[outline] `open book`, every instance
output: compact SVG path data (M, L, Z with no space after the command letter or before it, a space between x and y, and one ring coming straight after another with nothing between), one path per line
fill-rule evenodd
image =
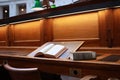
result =
M37 57L47 57L50 58L48 57L53 58L57 58L67 50L67 48L65 46L56 44L48 44L48 45L39 50L38 51L34 56Z

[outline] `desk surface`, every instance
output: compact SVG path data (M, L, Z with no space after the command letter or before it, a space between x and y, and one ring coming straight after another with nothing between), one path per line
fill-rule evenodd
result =
M33 57L30 55L33 54L38 50L35 50L39 47L0 47L0 59L9 59L10 56L10 59L20 59L24 58L29 59L33 60L31 59L42 60L40 59L45 60L49 60L62 61L66 61L70 62L68 61L72 62L77 63L83 62L81 63L89 63L105 65L112 65L119 66L120 68L120 61L120 55L117 54L115 55L111 54L96 54L98 55L96 59L97 60L85 60L75 61L70 59L66 59L66 57L68 57L71 52L75 52L77 49L81 47L84 42L84 41L72 41L67 42L48 42L43 45L40 47L38 48L41 49L45 46L51 43L57 44L61 44L67 47L68 48L70 49L64 53L64 54L60 56L60 59L43 58ZM118 59L112 60L114 61L110 60L109 56L112 58L112 56L114 56L113 58L117 58ZM114 57L117 55L119 56L119 57ZM29 55L31 56L28 56Z
M111 55L114 55L112 54L101 54L99 55L98 53L98 56L96 60L84 60L76 61L68 59L63 58L61 59L45 58L25 56L29 54L28 53L29 52L36 49L37 48L31 48L27 53L27 51L25 52L28 54L24 54L26 49L22 49L21 50L23 50L23 55L22 53L19 57L20 52L16 55L16 54L11 55L12 53L12 51L9 55L8 53L6 54L1 53L0 56L0 60L6 61L6 60L12 65L18 67L22 66L23 67L38 67L39 69L39 70L51 73L54 73L67 75L80 77L83 76L88 75L88 74L101 76L102 80L106 80L106 76L109 77L119 77L120 79L120 60L114 61L115 62L100 60ZM73 43L75 44L71 44L71 42L62 42L58 43L60 42L54 42L57 44L64 44L65 46L70 48L70 51L75 51L84 43L80 41L81 42L72 42ZM74 70L79 72L77 73L79 74L74 74ZM42 46L44 46L49 43L47 43ZM73 48L74 45L74 50ZM42 48L41 46L40 48ZM19 52L20 50L19 48ZM105 74L107 75L104 75Z
M46 46L47 45L51 43L64 45L64 46L68 48L67 52L66 52L62 55L60 56L63 57L67 56L69 52L74 52L79 48L81 47L84 42L85 41L69 41L67 42L48 42L43 45L39 47L27 47L23 46L25 47L12 46L8 47L2 46L0 48L0 55L3 55L1 54L5 55L14 56L12 55L21 56L26 56L30 54L30 55L34 54L37 50L35 49L39 49L39 50Z

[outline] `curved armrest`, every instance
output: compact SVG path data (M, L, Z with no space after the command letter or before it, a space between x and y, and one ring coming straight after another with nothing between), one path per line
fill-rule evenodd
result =
M88 75L86 76L85 76L79 80L94 80L98 77L95 75Z

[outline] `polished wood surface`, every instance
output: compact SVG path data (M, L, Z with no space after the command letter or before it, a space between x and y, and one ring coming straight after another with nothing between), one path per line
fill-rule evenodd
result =
M1 59L6 60L13 66L18 67L22 66L23 67L38 67L40 71L46 71L44 72L54 73L67 75L71 76L82 77L88 75L96 75L101 78L98 80L105 80L110 77L115 77L120 78L119 76L120 72L120 63L118 62L108 62L102 61L92 60L88 61L90 60L85 61L83 60L79 61L75 61L66 59L55 59L41 58L33 57L35 58L23 56L19 56L13 55L15 56L6 55L2 55L1 53L0 58ZM104 55L97 57L97 59L104 58L102 57L108 56L108 54L104 54ZM74 71L77 71L77 74L74 73Z
M85 42L83 46L90 47L90 46L97 47L118 47L120 46L119 39L119 17L119 8L114 8L112 9L108 9L97 11L90 12L80 13L64 16L52 18L41 19L30 21L18 23L16 23L5 25L0 27L0 46L40 46L46 42L51 41L72 41L77 40L75 41L84 40ZM112 17L109 17L110 16Z
M74 41L84 40L85 42L83 46L90 47L119 47L119 8L114 8L112 9L108 9L97 11L88 12L82 13L78 13L70 15L63 16L52 18L41 19L30 21L25 22L8 24L8 25L0 27L0 40L1 46L40 46L46 42L51 41Z
M99 39L99 34L98 27L99 29L98 16L98 12L93 12L89 13L81 14L76 15L66 16L52 19L54 20L53 25L53 32L54 40L84 40L95 39ZM87 21L87 25L86 23Z
M42 36L42 33L43 29L42 31L43 24L43 20L38 20L34 21L25 23L27 22L25 22L21 24L17 23L18 24L11 24L10 28L9 26L10 32L9 30L10 35L9 33L10 37L10 41L11 39L10 45L15 46L23 46L27 45L32 46L33 45L34 47L34 45L38 46L42 44L41 43L43 39L41 36Z
M120 14L119 16L120 12L120 9L119 8L114 10L113 11L114 17L113 15L114 18L112 19L116 20L114 22L115 27L114 25L113 29L113 33L114 31L113 35L114 37L113 42L114 46L119 46L120 42L120 26L119 28L120 22Z
M88 75L96 75L100 78L97 80L105 80L109 78L110 77L115 77L120 78L119 73L120 75L120 60L114 61L115 62L107 61L100 61L100 59L102 59L111 55L119 55L120 57L120 54L105 53L103 50L109 51L110 50L115 52L116 51L120 52L120 48L113 49L107 48L101 48L101 53L99 47L97 47L92 50L98 49L100 53L97 53L97 57L96 60L78 60L78 61L70 59L62 58L57 59L51 58L36 57L26 56L27 55L33 50L33 51L37 48L35 47L29 47L25 48L25 47L22 48L12 47L10 51L11 51L11 53L7 54L0 54L0 58L1 62L6 62L6 61L13 66L18 67L38 67L40 71L44 71L49 73L53 73L66 75L78 77L82 77ZM70 51L73 47L73 46L77 46L73 48L75 49L71 51L78 51L78 46L82 45L76 43L82 43L80 42L75 42L76 45L72 44L69 43L71 42L60 42L61 43L59 44L64 44L71 48ZM9 50L4 47L0 49L2 50L0 51ZM14 52L14 50L19 51L16 53L11 55L12 51ZM80 50L86 50L84 49L86 48L81 47ZM87 50L90 50L90 48L86 49ZM55 42L58 44L59 42ZM47 44L43 45L44 46ZM19 52L20 51L22 52Z
M110 54L108 53L113 54L120 54L120 47L109 48L107 47L82 47L78 50L89 51L95 51L96 53L105 54Z
M7 26L9 25L5 25L1 27L0 28L0 46L7 46L8 44L8 27Z
M11 55L19 55L17 56L22 55L20 56L25 56L34 50L38 48L36 47L23 47L25 46L21 47L23 46L19 47L13 46L10 47L0 46L0 54Z

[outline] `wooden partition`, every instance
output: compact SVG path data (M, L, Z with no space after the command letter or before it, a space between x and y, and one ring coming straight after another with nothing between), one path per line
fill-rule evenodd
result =
M67 16L56 18L54 18L53 28L53 32L54 40L56 41L73 40L80 40L89 41L93 40L94 41L98 41L99 39L99 25L98 12L92 12L90 13L86 13L74 15Z
M111 47L120 46L120 27L119 29L120 21L120 10L119 8L116 8L112 9L106 9L98 11L89 12L85 13L82 13L71 15L60 17L54 18L53 21L53 40L56 41L61 41L78 40L82 40L86 41L84 45L85 46L97 46L101 47L104 46Z
M41 20L37 20L37 21L24 22L24 23L11 24L10 29L9 27L10 31L9 33L11 37L11 39L10 37L11 43L9 43L13 46L27 46L25 45L30 46L39 46L43 43L41 43L43 39L42 36L43 35L42 32L43 31L42 28L44 26L43 23L45 21Z
M120 46L120 8L116 8L118 9L114 9L113 12L114 25L113 32L114 39L113 42L114 46Z
M0 29L0 46L4 46L8 45L8 25L4 25L6 26L1 26Z
M100 37L101 41L101 44L104 46L115 47L119 47L120 45L120 26L119 28L120 22L120 8L115 8L113 9L108 9L100 11L99 12L99 16L100 28L99 26L100 30L99 31L101 35Z
M98 39L99 37L99 32L98 30L99 26L98 21L98 17L97 12L95 12L91 13L79 14L75 15L62 17L56 18L54 20L53 27L54 39L57 40L63 40L61 39L65 40L67 39L72 40L70 39L75 40L83 40L94 39Z
M80 13L66 15L57 17L49 18L42 18L41 20L37 20L15 23L11 23L7 25L9 26L4 26L0 27L0 46L4 45L15 46L39 46L46 42L51 41L71 41L75 40L76 41L78 40L85 41L85 44L82 46L93 47L115 47L119 47L120 45L120 27L119 29L120 21L120 8L113 8L111 9L106 9L95 11Z

